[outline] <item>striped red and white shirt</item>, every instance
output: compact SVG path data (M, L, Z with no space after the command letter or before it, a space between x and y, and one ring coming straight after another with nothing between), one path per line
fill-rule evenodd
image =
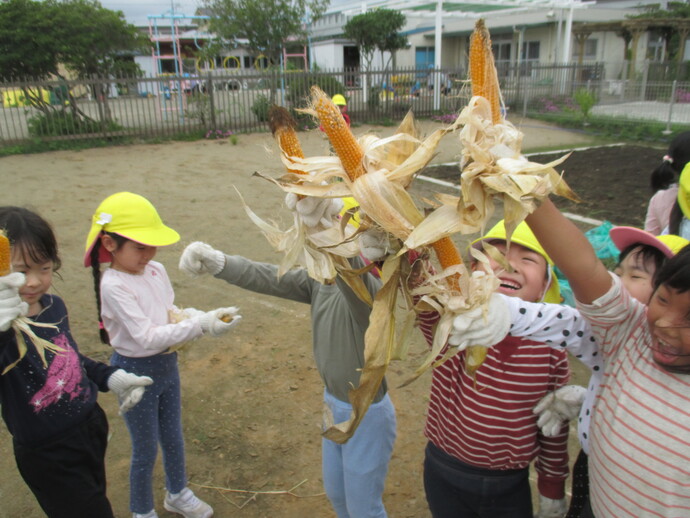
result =
M583 316L588 319L605 360L605 371L598 402L593 417L589 466L591 499L594 513L598 518L649 517L690 517L690 375L670 373L654 362L649 346L652 340L646 317L646 308L622 289L619 278L612 274L614 281L609 292L590 305L577 305Z
M563 499L565 481L569 473L567 449L568 427L564 426L559 435L551 438L544 437L539 430L533 408L544 395L568 383L569 367L566 353L543 344L518 338L508 337L489 349L485 361L476 372L476 379L465 370L465 353L458 354L434 369L425 435L436 446L448 454L467 464L487 469L497 470L526 468L535 458L539 493L551 499ZM422 314L419 320L419 325L429 344L437 314Z

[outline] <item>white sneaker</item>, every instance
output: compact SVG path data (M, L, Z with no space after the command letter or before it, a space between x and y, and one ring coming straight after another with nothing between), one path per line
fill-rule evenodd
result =
M189 488L185 487L179 494L172 494L166 491L166 495L164 501L164 506L166 510L175 513L180 514L186 518L209 518L213 516L213 510L209 505L198 498L194 494Z
M143 514L137 513L133 513L133 518L159 518L155 510L155 509L147 513Z

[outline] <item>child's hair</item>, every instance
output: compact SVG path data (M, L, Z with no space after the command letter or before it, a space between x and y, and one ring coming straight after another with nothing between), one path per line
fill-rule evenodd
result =
M681 293L686 292L690 290L690 246L684 246L673 258L669 259L655 276L654 285L655 290L663 284Z
M667 154L663 158L662 163L651 173L650 180L650 186L654 192L667 188L674 183L686 164L690 161L690 130L677 135L670 143Z
M101 313L101 297L100 288L101 274L99 258L100 248L103 246L99 238L94 244L90 251L91 264L94 287L96 295L96 299L99 327L99 334L102 343L110 345L109 336L103 324ZM118 249L125 243L128 239L118 234L110 232L104 232L114 240Z
M0 211L0 226L5 232L12 248L18 249L24 258L28 258L37 263L52 261L53 265L53 271L57 271L61 265L56 237L51 225L44 219L36 213L25 208L14 206L1 206Z
M619 255L618 262L616 266L620 266L627 257L636 250L636 258L648 273L647 265L652 264L654 265L654 270L652 273L652 279L655 279L657 275L667 260L666 256L660 249L653 246L639 243L634 243L625 248Z

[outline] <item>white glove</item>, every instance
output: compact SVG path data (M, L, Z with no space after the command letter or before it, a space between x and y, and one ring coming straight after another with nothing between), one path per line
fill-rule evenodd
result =
M120 402L119 414L121 415L128 411L141 401L146 387L153 383L152 377L144 376L138 376L128 372L123 369L118 369L108 378L107 383L108 388L117 395Z
M292 211L296 213L306 227L312 228L320 224L327 228L332 227L334 218L338 215L344 206L343 201L339 198L322 198L311 196L298 197L295 193L287 193L285 200L286 206Z
M551 499L539 494L539 510L534 516L534 518L562 518L568 510L567 504L565 498L559 499Z
M360 249L362 256L368 260L374 262L385 258L389 251L390 247L390 241L387 232L376 228L372 228L363 232L358 236Z
M499 294L493 293L489 301L486 317L484 319L484 307L478 307L456 316L453 321L453 326L448 339L449 344L463 350L469 346L479 346L490 347L500 342L508 334L511 324L511 317L508 305Z
M543 435L547 437L552 437L558 434L565 422L572 420L578 416L587 392L585 387L574 385L568 385L549 393L540 400L533 410L534 414L538 415L537 424L541 430Z
M179 269L194 277L207 273L214 275L218 274L225 266L225 255L221 252L202 242L193 242L185 248L180 258L179 265Z
M20 316L25 316L28 312L28 304L22 301L19 295L19 290L25 283L25 274L18 272L14 272L0 278L0 331L7 331L10 327L13 321Z
M204 333L208 333L212 336L219 336L227 332L241 321L242 317L238 313L238 307L228 307L226 308L219 308L205 313L199 317L200 324ZM221 319L226 317L227 322Z

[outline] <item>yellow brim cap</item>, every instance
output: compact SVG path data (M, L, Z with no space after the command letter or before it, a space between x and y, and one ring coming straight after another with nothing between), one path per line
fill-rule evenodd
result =
M553 262L540 244L527 224L523 220L516 228L511 237L511 242L525 247L536 252L545 258L549 272L550 284L542 299L543 302L560 304L563 300L561 296L560 287L553 270ZM506 240L506 232L504 220L501 220L490 230L483 236L473 241L470 245L476 248L480 248L482 241L499 240Z
M679 186L677 198L680 207L685 217L690 219L690 161L682 170L679 180Z
M155 208L145 197L129 192L121 192L112 195L105 199L96 210L92 218L92 224L86 240L84 262L84 266L91 266L91 251L102 232L109 232L117 234L136 242L149 246L166 246L176 243L181 238L177 232L164 224ZM110 262L113 258L102 246L99 251L99 262Z

